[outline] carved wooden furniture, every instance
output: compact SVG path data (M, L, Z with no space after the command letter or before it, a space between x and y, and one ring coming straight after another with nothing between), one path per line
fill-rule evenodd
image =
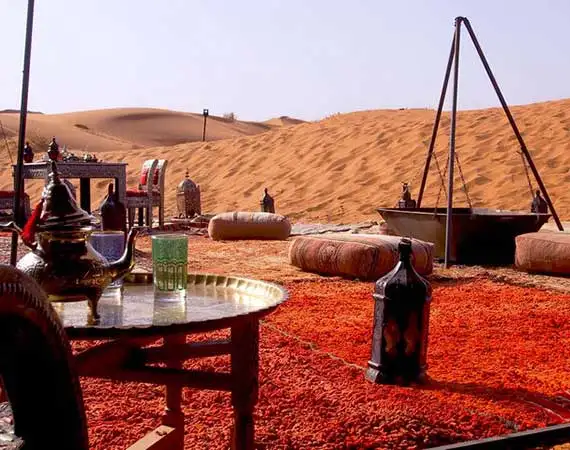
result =
M254 427L253 412L258 396L258 362L259 320L276 309L287 297L287 292L276 284L247 279L203 274L189 274L186 299L161 301L155 297L151 274L139 273L127 277L123 290L108 290L99 301L100 322L94 324L83 302L53 304L62 320L69 339L88 339L103 342L75 356L80 375L114 380L166 385L166 409L162 419L162 425L132 446L130 450L167 449L179 450L184 448L184 417L181 407L183 387L219 390L231 392L234 415L234 428L231 446L235 450L254 449ZM231 356L231 369L228 373L182 369L184 361L191 358L209 357L226 354ZM231 338L212 342L187 343L187 335L230 328ZM163 338L165 342L159 347L144 347ZM166 367L149 366L157 363L165 363Z
M0 403L0 420L0 435L0 447L4 449L19 449L23 443L26 450L54 449L88 450L87 425L79 380L73 364L73 356L61 322L38 284L32 279L11 266L0 265L0 370L0 377L10 402ZM14 420L14 427L9 424L10 415Z
M159 228L163 228L164 224L165 182L166 172L168 161L166 160L158 160L154 177L153 176L152 203L153 207L159 207Z
M134 215L135 209L139 209L139 225L142 225L142 212L145 212L146 225L152 228L153 186L158 160L154 159L150 159L143 162L141 170L141 177L137 189L131 190L127 190L124 204L127 209L127 214L130 228L134 225Z
M118 163L104 162L58 162L58 172L62 178L80 178L80 207L89 213L91 210L90 179L94 178L111 179L115 180L115 189L118 194L119 200L124 204L126 193L126 171L127 163L117 162ZM46 181L51 170L50 162L44 161L32 163L22 165L22 177L24 180L29 179L45 179Z
M0 191L0 211L4 211L8 210L12 211L12 215L14 212L14 191ZM24 204L24 211L26 219L31 215L30 198L25 192L22 200Z

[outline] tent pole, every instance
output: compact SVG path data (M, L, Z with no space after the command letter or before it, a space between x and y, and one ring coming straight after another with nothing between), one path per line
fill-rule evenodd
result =
M452 66L455 48L455 35L454 35L449 56L440 97L434 125L426 159L425 165L417 201L417 208L420 208L424 192L430 165L433 154L440 121L445 100L447 88Z
M492 84L501 104L509 122L519 143L522 152L526 159L546 201L559 230L563 232L563 227L561 222L548 193L529 152L517 126L501 91L484 54L480 46L468 19L464 18L463 21L479 56Z
M23 191L22 169L23 163L23 150L25 141L28 104L29 74L30 68L34 9L34 0L28 0L26 31L23 74L22 85L22 92L20 114L19 132L17 161L15 170L14 195L14 220L16 224L20 224L22 220L22 212L21 203ZM17 256L18 234L13 231L12 236L10 262L15 267Z
M459 69L460 33L462 17L456 17L455 22L454 53L453 82L452 107L451 116L450 131L448 185L448 190L446 222L446 230L445 253L444 265L447 269L450 263L452 223L453 193L454 168L455 156L455 136L456 126L457 104Z

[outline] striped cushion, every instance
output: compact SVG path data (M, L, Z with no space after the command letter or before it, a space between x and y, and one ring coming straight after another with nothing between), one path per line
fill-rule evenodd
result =
M214 240L262 239L273 240L284 240L288 238L290 234L291 228L290 222L286 217L276 214L261 212L230 212L218 214L210 220L208 227L209 236Z

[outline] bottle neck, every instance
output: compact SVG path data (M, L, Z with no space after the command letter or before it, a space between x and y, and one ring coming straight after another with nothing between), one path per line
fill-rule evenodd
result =
M407 248L404 248L400 249L400 261L404 263L410 263L411 255L411 249Z

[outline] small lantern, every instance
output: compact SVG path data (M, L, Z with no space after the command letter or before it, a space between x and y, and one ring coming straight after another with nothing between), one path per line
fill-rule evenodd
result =
M193 182L189 177L188 171L186 171L185 179L177 186L177 207L179 215L179 218L190 218L201 214L201 210L200 187Z
M407 183L402 183L402 196L400 200L398 202L397 207L401 209L412 208L416 208L416 202L413 198L412 200L411 194L409 190L409 184Z
M540 190L536 190L531 206L531 212L537 214L544 214L548 213L548 205L546 201L541 197L541 193Z
M26 163L32 163L34 158L34 154L32 146L27 142L26 142L23 149L23 161Z
M264 195L261 201L260 202L261 212L275 213L275 206L273 197L270 196L266 187L264 190Z
M48 156L50 160L55 161L59 160L60 153L59 150L59 146L57 142L55 137L53 137L48 147Z
M400 260L393 270L377 281L373 297L375 301L371 358L368 364L366 378L374 383L401 384L422 380L426 373L429 316L431 300L431 285L417 273L411 264L412 244L410 239L404 238L399 243Z

